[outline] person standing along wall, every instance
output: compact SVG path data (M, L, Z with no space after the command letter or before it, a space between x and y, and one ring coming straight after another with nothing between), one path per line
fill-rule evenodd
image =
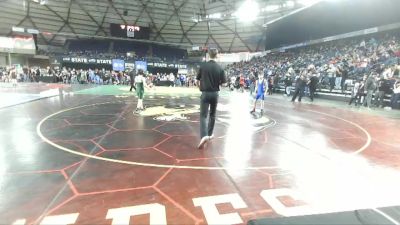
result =
M267 83L268 81L268 95L272 95L274 86L274 78L273 76L269 76Z
M291 102L294 102L297 97L298 96L299 96L298 100L300 103L303 96L306 83L304 75L302 75L297 79L296 84L296 86L294 94L292 98Z
M336 68L333 64L330 64L328 71L329 81L330 91L331 93L334 88L335 86Z
M256 82L257 80L255 79L257 79L255 75L253 73L250 77L250 86L249 84L250 90L250 96L253 96L254 90L255 92Z
M394 110L395 109L399 108L399 104L398 102L400 99L400 80L398 81L396 81L396 83L394 85L393 93L391 99L391 106Z
M353 101L355 101L355 105L356 107L359 102L360 93L359 95L359 93L361 85L361 83L357 80L356 79L351 93L351 98L348 104L351 105Z
M310 98L312 102L314 99L315 94L317 87L317 85L319 81L319 74L314 70L312 75L309 81L308 86L309 84Z
M342 78L343 68L340 66L338 66L336 71L335 84L335 89L340 89L341 91L342 87L341 89Z
M245 79L243 74L241 74L240 77L239 81L240 89L241 92L244 92L245 83Z
M368 78L366 82L365 88L367 93L366 97L366 101L368 109L370 109L372 105L372 103L371 103L374 92L376 88L376 78L375 74L371 74Z
M346 89L345 86L346 88L345 84L348 77L348 66L345 65L342 70L341 85L340 83L342 93L344 93L345 89Z
M389 93L390 89L390 84L388 81L386 76L382 74L378 80L377 83L377 91L375 97L375 106L384 108L385 104L384 103L384 98L387 93Z
M292 79L290 74L287 74L284 81L285 87L285 94L286 96L290 96L291 93Z

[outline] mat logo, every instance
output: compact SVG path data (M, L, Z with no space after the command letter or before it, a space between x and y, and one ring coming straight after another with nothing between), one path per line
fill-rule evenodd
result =
M239 213L236 212L232 213L222 214L217 210L217 205L222 204L231 204L234 209L243 209L248 207L240 195L236 193L230 194L202 197L191 199L195 207L200 207L208 224L242 224L244 222ZM167 225L167 219L166 208L164 205L157 203L149 204L134 206L119 208L109 209L105 217L105 219L112 221L112 225L135 224L135 216L144 215L148 215L150 219L150 225ZM301 194L290 189L270 189L261 191L260 195L271 207L276 213L286 217L291 216L295 216L309 214L313 213L310 207L306 205L300 206L289 207L281 202L282 197L290 197L296 200L303 200L300 198ZM74 213L70 214L58 215L44 217L40 224L41 225L51 225L55 224L62 225L71 225L76 223L79 217L79 213ZM26 219L19 219L12 224L15 225L26 225Z
M200 122L191 120L188 115L198 113L200 112L200 105L173 104L168 104L170 105L149 107L145 111L141 112L140 116L155 116L154 120L171 122L169 121L181 121ZM217 122L224 124L227 126L233 125L232 120L239 119L238 121L245 122L250 128L253 132L258 132L275 125L275 121L272 120L267 117L260 114L254 114L246 118L235 118L227 112L229 112L229 106L221 104L220 105L217 110L218 110ZM242 124L240 122L240 127Z
M191 114L198 113L201 106L197 105L190 105L181 104L177 105L173 105L157 106L145 108L147 109L139 114L142 116L155 116L154 118L155 120L164 121L188 121L189 119L190 118L185 115Z
M184 121L189 119L190 118L183 116L185 115L179 114L175 114L171 115L168 115L156 117L153 119L160 121L166 121L168 122L173 121Z

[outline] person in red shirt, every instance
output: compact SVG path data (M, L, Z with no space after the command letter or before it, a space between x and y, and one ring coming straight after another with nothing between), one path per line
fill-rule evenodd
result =
M243 75L240 75L240 79L239 83L241 92L245 92L244 91L245 80Z

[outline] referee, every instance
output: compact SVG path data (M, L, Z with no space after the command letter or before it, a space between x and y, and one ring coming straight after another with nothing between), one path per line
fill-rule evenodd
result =
M131 69L129 73L131 88L130 86L130 91L131 93L133 88L134 89L136 90L136 88L134 84L135 82L136 73L134 69Z
M197 83L199 88L202 93L201 97L200 110L200 128L201 140L198 146L199 149L202 149L207 142L213 139L213 132L215 123L216 113L220 88L221 85L226 83L226 78L223 69L217 64L215 60L217 57L218 53L217 49L209 49L209 56L210 60L206 62L201 65L197 77ZM209 115L208 122L207 126L207 118Z

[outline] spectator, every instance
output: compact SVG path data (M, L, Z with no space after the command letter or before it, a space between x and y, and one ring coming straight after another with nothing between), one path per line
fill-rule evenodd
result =
M315 100L314 99L315 93L317 86L317 85L319 81L319 74L317 74L315 70L314 70L308 84L309 85L310 97L311 101Z
M286 96L290 96L291 92L292 80L290 74L290 73L286 75L284 80L285 90L285 94Z
M298 100L300 103L304 93L304 91L306 84L305 77L302 75L297 79L296 84L296 88L293 96L291 101L294 102L298 95Z
M396 81L396 83L394 85L393 94L391 98L391 106L393 109L397 109L399 108L400 92L400 81Z
M367 93L366 98L366 102L368 109L370 109L372 105L371 104L372 99L374 92L376 88L376 75L374 74L370 74L366 81L365 89Z
M377 91L375 97L375 106L379 108L380 107L384 108L384 96L390 92L390 83L386 76L385 76L382 74L378 80L377 83Z
M360 94L361 84L360 82L356 80L353 87L351 94L351 98L349 102L349 105L351 105L353 101L355 102L355 106L357 106L357 103L360 103Z

